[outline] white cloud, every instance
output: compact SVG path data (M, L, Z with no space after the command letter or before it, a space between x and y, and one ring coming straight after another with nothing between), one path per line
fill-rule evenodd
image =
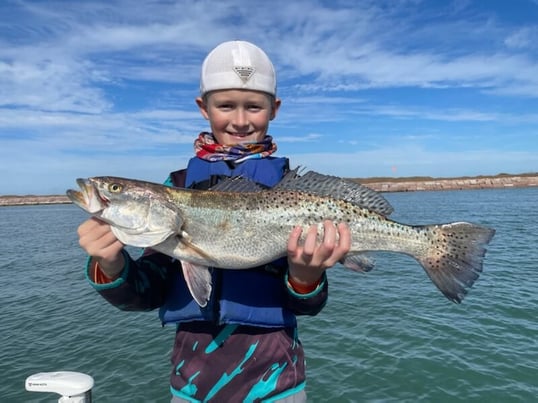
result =
M278 140L277 138L278 143L293 143L314 142L323 137L321 134L311 133L299 136L278 136Z
M59 110L90 113L98 113L110 109L112 105L101 89L90 85L92 76L91 67L84 63L77 63L71 60L30 59L22 56L19 60L11 62L0 61L0 106L20 106L55 111Z
M538 41L538 27L524 27L513 32L508 35L504 42L508 48L522 49L529 48L536 48Z

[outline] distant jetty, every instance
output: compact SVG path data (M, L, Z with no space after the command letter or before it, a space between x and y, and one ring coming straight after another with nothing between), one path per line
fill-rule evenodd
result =
M350 178L350 180L360 183L374 190L381 192L400 192L423 191L452 190L484 189L499 188L516 188L533 187L538 186L538 173L527 173L517 175L505 174L501 174L493 176L484 176L449 178L415 177L407 177L395 178L391 177L357 178ZM8 195L6 196L0 196L0 206L44 205L51 204L70 204L71 202L65 195L30 195L18 196Z
M67 204L72 203L66 196L62 195L31 195L17 196L10 195L6 196L0 196L0 206L11 206L34 205L61 204Z
M352 180L362 184L374 190L381 192L399 192L422 191L455 190L483 189L500 188L516 188L533 187L538 186L538 173L527 173L518 175L502 174L491 176L461 177L455 178L408 177L398 178L353 178Z

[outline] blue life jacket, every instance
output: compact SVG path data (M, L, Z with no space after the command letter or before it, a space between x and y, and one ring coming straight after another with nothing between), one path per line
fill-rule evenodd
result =
M209 321L221 324L240 324L267 327L296 327L296 316L285 307L287 289L284 284L284 274L287 269L287 258L282 258L267 265L247 270L211 269L213 290L207 306L202 308L194 301L181 274L174 277L165 304L161 307L159 315L163 324L197 321ZM189 162L186 170L171 173L169 183L179 187L206 188L213 185L223 177L243 176L270 188L278 183L289 167L288 159L272 157L245 161L237 165L223 161L211 162L194 157Z

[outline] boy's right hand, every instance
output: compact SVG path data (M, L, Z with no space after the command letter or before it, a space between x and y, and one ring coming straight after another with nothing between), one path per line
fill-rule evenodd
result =
M99 265L103 274L112 279L117 277L122 270L125 263L122 251L124 246L116 237L112 232L110 225L96 218L92 217L81 224L78 228L79 244Z

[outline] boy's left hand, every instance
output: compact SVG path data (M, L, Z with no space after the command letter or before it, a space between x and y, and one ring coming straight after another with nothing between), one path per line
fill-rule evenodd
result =
M344 223L340 223L336 227L332 221L327 220L323 222L324 232L322 241L318 242L318 232L317 225L314 225L309 228L303 243L299 241L302 233L302 227L295 227L289 237L287 246L289 267L289 275L293 282L306 286L317 283L325 270L333 266L337 263L349 252L351 245L351 233L349 227Z

